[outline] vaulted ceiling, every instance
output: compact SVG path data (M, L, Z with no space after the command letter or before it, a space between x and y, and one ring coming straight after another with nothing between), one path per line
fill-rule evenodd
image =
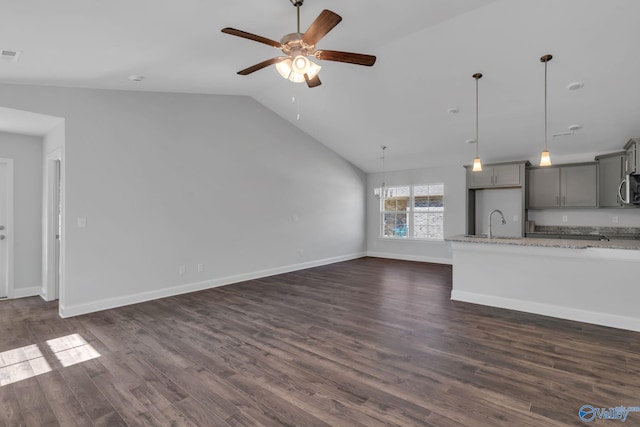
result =
M387 170L467 164L473 160L475 147L465 141L475 137L475 72L485 74L479 82L479 150L484 163L537 158L544 141L544 66L538 58L547 53L554 55L548 69L549 146L554 162L592 158L594 154L617 150L631 137L640 136L640 56L637 43L640 2L636 0L416 0L394 1L362 0L306 0L301 9L302 32L324 8L343 16L343 21L317 44L319 48L368 53L379 57L373 68L321 60L321 86L312 89L283 80L272 66L247 76L237 76L236 71L280 54L269 46L220 33L222 27L230 26L276 40L296 30L296 10L288 0L111 0L1 1L0 49L22 51L18 63L0 61L0 82L128 90L248 95L369 173L381 170L380 145L387 145ZM575 124L583 126L571 135L555 136ZM571 82L585 83L581 90L567 90ZM143 82L130 82L129 75L144 75ZM448 112L452 106L460 110L456 115Z

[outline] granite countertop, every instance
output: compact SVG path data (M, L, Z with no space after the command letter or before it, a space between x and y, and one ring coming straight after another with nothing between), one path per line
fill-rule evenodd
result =
M445 241L456 242L480 244L499 244L504 245L527 246L546 247L576 249L597 248L635 250L640 250L640 240L618 239L612 239L603 241L595 240L579 240L566 237L561 239L526 237L522 238L508 237L496 237L489 239L485 236L476 236L460 235L444 239Z
M593 226L553 226L535 225L535 231L525 233L527 237L546 237L586 239L591 238L594 240L599 240L598 237L602 237L610 239L640 239L640 228L634 227L615 227Z

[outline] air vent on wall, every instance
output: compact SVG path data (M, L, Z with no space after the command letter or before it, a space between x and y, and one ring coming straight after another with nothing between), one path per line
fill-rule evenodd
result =
M0 57L3 61L10 62L17 62L21 54L21 51L18 51L6 49L0 49Z

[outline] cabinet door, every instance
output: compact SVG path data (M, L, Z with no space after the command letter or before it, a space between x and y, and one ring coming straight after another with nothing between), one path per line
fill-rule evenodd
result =
M602 158L599 159L600 170L599 171L599 207L617 207L622 206L619 196L619 186L623 178L624 154Z
M636 156L638 155L637 148L636 144L632 144L626 151L625 164L625 175L636 173L637 160Z
M529 208L537 208L558 207L560 200L560 168L542 168L538 169L528 169L529 182L528 186L529 204Z
M493 167L489 167L485 166L482 171L477 172L473 172L473 171L469 169L470 179L470 187L487 187L493 185Z
M501 165L499 166L494 166L493 171L494 178L493 185L520 185L520 165Z
M597 207L597 165L591 164L589 165L567 166L561 168L561 196L562 198L561 203L563 207Z

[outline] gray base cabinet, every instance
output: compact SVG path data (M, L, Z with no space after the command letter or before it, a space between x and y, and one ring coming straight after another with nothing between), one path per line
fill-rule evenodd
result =
M598 167L596 162L590 163L534 168L529 168L527 172L528 178L528 208L532 209L555 208L588 207L594 208L598 206Z

